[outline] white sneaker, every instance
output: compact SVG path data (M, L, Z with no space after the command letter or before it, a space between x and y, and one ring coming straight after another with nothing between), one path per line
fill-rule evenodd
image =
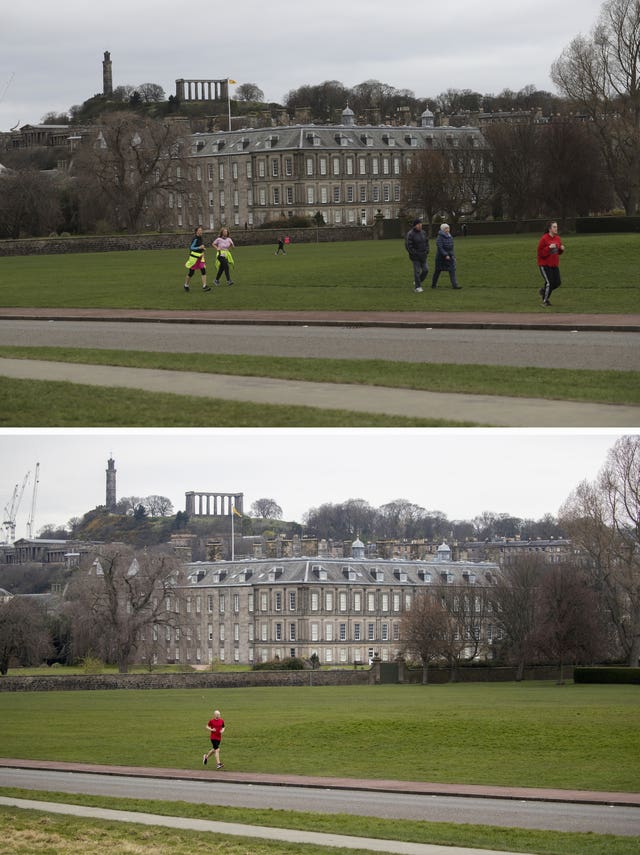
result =
M417 287L419 288L414 288L415 293L421 293L423 292L423 288L421 287Z

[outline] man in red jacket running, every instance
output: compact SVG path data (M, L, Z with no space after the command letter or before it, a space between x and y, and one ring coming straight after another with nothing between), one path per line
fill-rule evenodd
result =
M539 290L543 306L551 306L549 299L550 293L561 285L561 280L559 266L559 257L565 249L558 234L558 223L552 220L548 225L547 230L540 239L537 250L537 263L545 284Z
M203 764L206 765L211 754L215 754L216 766L217 769L223 769L223 764L220 758L220 746L222 739L222 735L225 729L225 724L222 718L219 710L215 710L213 718L207 723L206 728L210 735L211 745L211 749L203 755Z

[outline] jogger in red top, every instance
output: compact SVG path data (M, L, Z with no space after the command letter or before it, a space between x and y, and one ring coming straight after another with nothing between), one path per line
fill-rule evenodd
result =
M543 306L550 306L550 293L561 285L561 280L559 266L559 257L566 250L558 234L558 223L552 220L548 225L547 230L540 239L537 250L537 262L544 284L539 290Z
M223 765L220 759L220 746L222 738L222 734L225 729L225 724L222 718L219 710L215 710L213 718L207 723L206 728L209 732L212 746L210 750L203 755L203 765L207 765L208 760L211 754L215 754L216 764L216 768L221 769Z

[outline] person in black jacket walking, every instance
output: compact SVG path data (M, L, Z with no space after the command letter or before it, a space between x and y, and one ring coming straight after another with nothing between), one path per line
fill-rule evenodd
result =
M454 241L450 231L450 227L447 223L443 223L436 239L436 246L437 248L434 273L432 279L432 288L436 288L440 273L444 271L448 272L453 290L461 289L457 281L456 274L456 263L454 251Z
M412 227L408 232L405 238L405 247L413 264L414 276L414 290L417 294L423 292L422 283L425 279L428 273L427 256L429 252L429 245L428 236L423 230L422 222L420 218L416 218L413 222Z

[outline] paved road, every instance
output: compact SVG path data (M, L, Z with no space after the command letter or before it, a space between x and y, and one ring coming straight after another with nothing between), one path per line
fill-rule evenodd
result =
M125 349L171 352L195 352L297 357L352 359L380 359L392 361L551 367L640 371L640 334L635 332L520 329L458 329L332 326L292 325L172 323L133 321L16 320L0 320L0 345L39 345Z
M259 784L258 779L253 783L220 782L214 779L226 773L193 773L194 780L180 780L157 777L151 778L35 769L1 768L0 785L60 792L165 800L181 800L196 803L254 808L287 809L329 814L338 813L392 818L493 825L507 827L616 834L630 836L640 836L640 806L555 802L508 798L415 794L403 792L373 791Z

